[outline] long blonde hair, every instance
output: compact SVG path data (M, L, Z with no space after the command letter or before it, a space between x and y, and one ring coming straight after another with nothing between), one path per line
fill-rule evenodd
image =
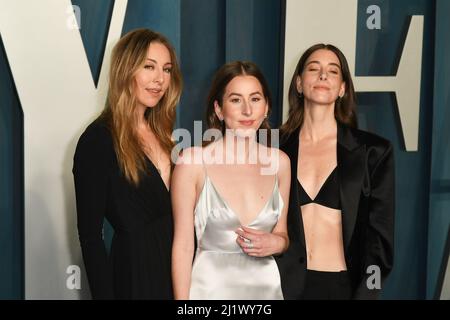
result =
M136 29L123 36L115 46L112 53L110 69L109 88L106 106L100 117L106 120L112 135L115 150L119 165L124 175L129 182L138 185L140 180L140 174L146 170L146 158L141 141L137 132L137 99L135 93L135 76L137 72L145 63L149 46L153 42L161 43L167 48L170 54L172 66L171 79L167 91L155 107L147 109L144 115L149 126L159 141L165 153L170 154L174 144L171 137L176 115L176 106L179 101L182 89L182 79L174 48L164 36L156 32L146 29Z

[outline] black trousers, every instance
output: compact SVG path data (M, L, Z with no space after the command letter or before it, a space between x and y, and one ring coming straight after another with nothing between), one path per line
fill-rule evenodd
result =
M328 272L311 270L307 269L306 272L306 277L305 288L303 294L303 300L347 300L352 298L352 292L351 283L347 271L333 272Z

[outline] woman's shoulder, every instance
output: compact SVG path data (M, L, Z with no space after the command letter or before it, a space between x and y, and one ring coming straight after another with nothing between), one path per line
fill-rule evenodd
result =
M112 138L110 130L104 119L98 118L91 123L90 123L81 135L78 141L75 154L75 157L80 156L84 154L91 154L89 155L101 154L104 156L110 152L114 150Z
M279 173L285 171L290 171L290 159L288 155L282 150L278 148L270 147L265 147L267 148L267 152L263 152L260 154L266 154L270 157L269 158L272 163L274 162L278 165L276 167L278 168L277 172Z
M375 147L379 148L385 151L389 149L392 149L392 143L387 139L377 134L364 130L355 128L347 127L358 140L361 144L365 144L368 148Z
M81 135L78 143L99 144L107 144L108 142L112 142L112 138L110 130L105 120L98 118L89 124Z
M104 139L111 138L111 133L109 127L107 123L103 118L99 117L98 117L87 126L83 133L81 137L91 139Z
M174 172L174 176L187 175L192 179L197 179L203 171L203 148L195 146L193 147L189 147L185 148L178 153L177 159L172 159L176 166Z
M172 177L172 183L177 183L180 181L185 181L182 183L195 184L199 183L201 177L204 171L203 167L202 156L202 147L189 147L185 148L178 153L177 159L171 159L176 164Z
M290 174L290 168L291 164L289 156L283 151L279 149L277 149L278 153L279 163L279 172L289 172Z
M267 149L267 153L268 155L272 155L276 158L275 159L281 162L286 163L290 162L288 155L282 150L280 148L270 147L266 147Z
M187 166L191 165L200 164L202 163L203 151L203 147L194 146L192 147L188 147L181 150L178 154L178 155L177 159L173 159L175 164L178 166Z
M363 130L352 128L350 128L353 135L359 141L359 145L364 145L366 150L366 160L369 166L370 170L376 167L382 161L393 161L394 153L393 146L391 142L387 139L376 134Z

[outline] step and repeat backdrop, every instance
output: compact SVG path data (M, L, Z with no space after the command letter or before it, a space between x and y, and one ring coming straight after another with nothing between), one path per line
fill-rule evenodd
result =
M450 201L450 62L446 58L450 50L450 3L445 0L108 0L60 0L16 1L0 0L0 299L89 299L90 295L77 234L72 167L73 156L77 140L85 128L103 109L107 92L108 71L111 49L121 36L132 29L145 27L164 33L175 47L181 64L185 86L177 114L177 127L194 131L194 120L204 120L205 101L212 75L223 63L234 60L252 60L260 66L268 80L274 102L270 121L273 127L281 125L287 116L287 91L296 63L304 50L314 43L330 43L339 47L348 59L357 91L359 124L361 128L391 139L395 149L396 192L395 265L382 291L383 299L420 299L449 298L450 282L446 273L449 248Z

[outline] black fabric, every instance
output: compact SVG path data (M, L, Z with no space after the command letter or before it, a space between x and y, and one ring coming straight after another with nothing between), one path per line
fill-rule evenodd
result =
M394 243L395 176L393 147L389 141L377 135L343 125L338 123L337 152L337 169L339 180L345 260L352 287L352 298L357 299L376 299L380 293L380 289L367 289L367 279L373 274L367 272L367 268L372 265L379 266L381 273L381 286L393 267ZM306 250L304 232L298 195L297 168L300 127L289 136L284 138L279 148L289 156L291 163L291 187L288 212L288 230L290 245L287 251L281 255L275 257L280 271L283 293L286 299L300 299L305 286L306 268Z
M339 183L337 171L337 167L330 173L330 174L322 185L318 193L314 199L311 198L304 189L299 180L298 182L299 202L301 206L306 204L315 203L327 207L339 210L341 209L341 206L339 192Z
M102 120L95 120L85 131L79 139L75 154L73 171L75 183L78 229L83 258L93 299L172 299L171 274L171 250L173 231L173 226L170 197L169 192L153 164L148 160L148 172L143 173L138 188L128 182L119 168L110 131ZM102 235L104 218L108 219L114 230L110 254L108 257Z
M352 298L352 291L351 282L347 271L333 272L317 271L308 269L306 272L306 281L302 299L307 300L348 300Z

